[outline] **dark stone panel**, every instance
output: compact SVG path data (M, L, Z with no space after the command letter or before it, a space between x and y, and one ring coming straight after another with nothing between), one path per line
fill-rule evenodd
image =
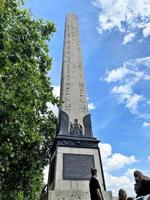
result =
M89 114L85 116L84 115L83 121L85 132L85 136L92 137L93 137L92 128L91 119L91 115Z
M66 180L90 180L91 175L90 173L91 167L92 169L95 165L94 160L94 156L92 155L74 154L63 154L63 179Z
M97 148L98 146L99 140L95 139L97 138L92 138L88 137L90 138L81 137L61 136L60 138L60 136L56 138L57 144L59 146L73 147L82 148Z
M68 132L69 122L69 116L67 115L68 114L62 111L60 111L59 118L59 122L58 133L56 134L60 135L69 134Z
M78 137L74 136L74 137L67 135L57 135L51 149L51 153L52 155L55 151L58 145L59 146L68 147L85 148L96 149L98 148L98 144L100 141L95 138L91 137Z
M97 148L98 147L98 143L89 141L71 140L72 139L68 140L62 139L63 140L58 140L57 143L58 146L72 147L83 148Z

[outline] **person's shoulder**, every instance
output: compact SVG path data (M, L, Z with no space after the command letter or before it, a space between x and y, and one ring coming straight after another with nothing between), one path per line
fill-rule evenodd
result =
M99 184L99 182L97 178L96 177L92 177L92 182L96 184Z
M98 181L96 177L92 176L90 180L92 182L94 182Z
M144 179L143 178L142 183L150 184L150 179Z
M96 180L98 179L94 176L92 176L91 178L92 180Z

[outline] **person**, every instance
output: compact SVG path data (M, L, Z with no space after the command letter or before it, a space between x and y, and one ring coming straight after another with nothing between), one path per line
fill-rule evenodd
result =
M137 195L136 198L140 197L141 196L145 196L149 194L150 194L150 177L148 177L144 175L143 174L143 173L137 170L134 172L135 183L134 185L134 189Z
M91 176L92 174L89 184L90 192L91 200L103 200L103 198L100 186L98 181L96 177L97 177L97 170L96 168L92 168L91 171Z
M127 200L127 194L125 190L121 188L118 193L118 200Z
M118 193L118 200L135 200L134 197L128 197L126 191L125 190L121 188Z

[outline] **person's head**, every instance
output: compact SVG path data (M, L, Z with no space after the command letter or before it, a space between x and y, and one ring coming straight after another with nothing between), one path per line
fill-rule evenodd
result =
M127 194L125 190L124 189L120 189L118 193L119 200L127 200Z
M95 168L91 168L91 172L92 176L97 176L97 169Z
M143 177L143 176L142 172L141 172L137 170L135 172L134 170L134 175L135 181L136 183L140 183L142 181Z

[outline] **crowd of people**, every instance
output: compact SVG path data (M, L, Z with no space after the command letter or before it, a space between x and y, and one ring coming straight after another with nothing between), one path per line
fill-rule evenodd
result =
M141 172L137 170L134 173L135 184L134 185L134 190L136 194L136 197L129 197L124 189L120 189L118 193L118 200L150 200L150 177L146 176ZM90 188L91 200L103 200L103 197L99 183L96 177L97 175L97 170L94 168L92 168L91 171L92 177L91 175L90 185L89 183Z
M141 172L137 170L134 173L134 177L135 181L134 188L135 193L136 193L136 200L150 200L150 177L146 176ZM126 191L124 189L120 189L118 193L118 200L131 200L135 199L135 198L129 197L127 195Z

